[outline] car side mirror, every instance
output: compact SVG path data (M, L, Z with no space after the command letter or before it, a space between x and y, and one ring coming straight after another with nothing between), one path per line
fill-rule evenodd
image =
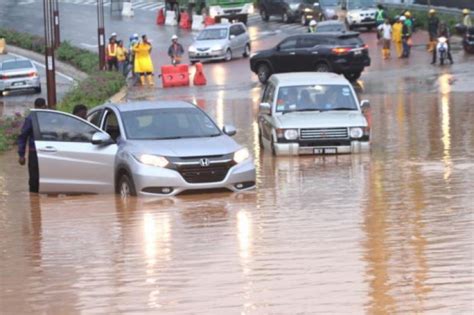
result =
M236 128L233 126L229 125L225 125L223 128L224 135L225 134L229 136L234 136L237 132Z
M97 132L93 134L91 141L92 144L97 145L108 145L114 143L110 135L102 132Z
M269 103L265 103L265 102L260 104L259 109L262 114L266 114L270 115L271 113L271 105Z
M370 102L367 100L362 100L360 104L361 109L365 110L370 108Z

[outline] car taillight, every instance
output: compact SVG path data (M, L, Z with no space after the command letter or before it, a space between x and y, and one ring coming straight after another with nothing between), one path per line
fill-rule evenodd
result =
M7 80L9 77L6 75L0 75L0 79L3 80Z
M31 72L27 75L30 77L34 77L38 76L37 72Z
M337 48L333 48L332 51L333 54L340 55L348 54L352 49L353 48L343 48L339 47Z
M363 47L363 49L367 49L367 51L369 47L366 43Z

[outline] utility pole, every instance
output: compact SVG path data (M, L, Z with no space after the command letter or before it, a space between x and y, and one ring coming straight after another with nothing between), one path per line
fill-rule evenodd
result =
M59 14L59 5L58 0L53 0L53 7L54 27L54 40L55 46L54 44L55 49L59 48L60 44L60 33Z
M104 5L103 0L97 0L97 11L98 33L98 38L99 60L99 64L100 70L104 70L105 68L105 39L104 18Z
M47 93L48 107L55 110L57 101L56 96L55 64L54 57L55 38L54 33L54 18L52 0L43 0L44 18L45 42L45 59L47 82Z

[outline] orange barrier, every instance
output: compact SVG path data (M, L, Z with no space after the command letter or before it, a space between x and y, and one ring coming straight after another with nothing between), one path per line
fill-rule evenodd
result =
M180 28L185 29L191 29L191 23L189 15L186 11L185 11L181 13L180 18L180 25L179 23Z
M207 84L207 81L203 72L203 67L202 63L196 63L195 66L196 70L193 81L193 85L198 86L202 86Z
M185 64L181 64L176 66L170 65L165 65L161 67L161 72L162 82L163 88L172 87L185 86L189 86L190 82L189 77L189 66Z
M159 10L157 14L156 24L159 25L164 25L165 21L164 13L163 8Z
M214 25L215 23L215 22L214 18L210 17L211 16L206 16L204 21L204 25L206 26L210 25Z

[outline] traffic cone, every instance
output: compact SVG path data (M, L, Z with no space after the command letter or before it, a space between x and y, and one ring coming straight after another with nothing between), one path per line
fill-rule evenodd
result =
M163 8L159 10L157 14L156 24L159 25L164 25L165 21L164 13Z
M202 63L196 63L195 66L196 70L195 75L193 81L193 85L198 86L202 86L207 84L207 81L203 72L203 67Z

